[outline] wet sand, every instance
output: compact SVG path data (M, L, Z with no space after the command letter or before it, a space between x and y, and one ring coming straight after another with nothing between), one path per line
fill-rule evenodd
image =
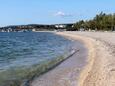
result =
M82 71L80 75L79 82L79 86L115 86L115 33L113 32L65 32L65 34L67 34L75 36L75 37L78 36L82 37L85 43L88 44L88 42L93 42L86 48L90 49L89 50L88 61L88 63L84 69ZM87 48L89 47L91 47L91 48Z
M115 33L107 32L59 32L58 35L60 35L64 36L68 38L72 38L74 40L78 40L76 48L79 49L79 52L78 52L55 68L47 73L38 78L33 81L32 86L115 86Z
M31 86L77 86L78 82L77 82L79 78L80 72L86 64L87 50L82 42L78 41L77 40L75 47L77 51L78 49L78 52L77 52L72 56L63 62L55 68L37 78L32 82ZM69 38L70 39L71 39L70 35ZM67 37L66 34L65 37ZM58 34L61 35L63 34Z

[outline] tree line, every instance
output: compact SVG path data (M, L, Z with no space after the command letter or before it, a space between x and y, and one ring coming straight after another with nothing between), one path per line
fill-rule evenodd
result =
M74 26L74 30L80 30L81 28L85 30L89 30L102 31L106 31L104 30L109 31L114 31L115 29L115 13L113 14L108 14L101 12L101 13L96 15L93 19L84 21L85 20L81 20L75 23Z
M47 25L35 24L23 25L19 25L15 26L17 25L2 27L1 26L0 31L4 30L6 31L10 29L13 29L10 31L15 31L24 30L22 29L27 30L35 29L38 30L56 30L60 29L70 31L74 31L79 30L77 31L81 30L85 30L90 31L88 30L103 31L115 31L115 13L113 14L108 14L101 12L101 13L96 15L93 19L87 20L83 21L85 20L81 20L75 23L65 24L59 24ZM62 26L64 25L65 27L61 27L57 28L56 25L60 25L58 26L62 25Z

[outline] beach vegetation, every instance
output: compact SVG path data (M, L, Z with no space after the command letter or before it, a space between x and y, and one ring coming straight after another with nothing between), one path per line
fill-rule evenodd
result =
M76 28L76 30L80 30L82 28L86 29L84 30L89 30L102 31L114 31L115 29L115 13L113 14L108 14L101 12L101 13L96 15L93 19L87 20L83 21L85 20L81 20L77 22L74 24L74 28Z

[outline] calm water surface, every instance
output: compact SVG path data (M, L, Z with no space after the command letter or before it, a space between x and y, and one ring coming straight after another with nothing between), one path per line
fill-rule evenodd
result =
M39 32L33 33L35 32L21 33L15 33L11 32L13 33L0 33L0 84L1 84L0 86L4 83L2 82L6 82L10 84L12 80L13 81L18 80L18 81L29 78L34 75L34 73L42 71L44 71L53 65L57 62L62 60L58 59L66 56L70 54L68 53L72 50L72 46L74 43L70 40L66 39L60 36L56 35L52 33L44 32ZM3 85L6 86L8 85ZM28 76L29 75L31 76Z

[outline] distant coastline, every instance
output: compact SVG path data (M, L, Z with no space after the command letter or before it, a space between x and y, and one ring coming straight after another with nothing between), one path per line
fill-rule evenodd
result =
M69 28L73 28L74 23L69 23L71 24L60 24L46 25L35 24L23 25L14 25L3 27L0 28L0 32L30 32L43 31L56 31L54 30L62 31L66 31L68 27Z

